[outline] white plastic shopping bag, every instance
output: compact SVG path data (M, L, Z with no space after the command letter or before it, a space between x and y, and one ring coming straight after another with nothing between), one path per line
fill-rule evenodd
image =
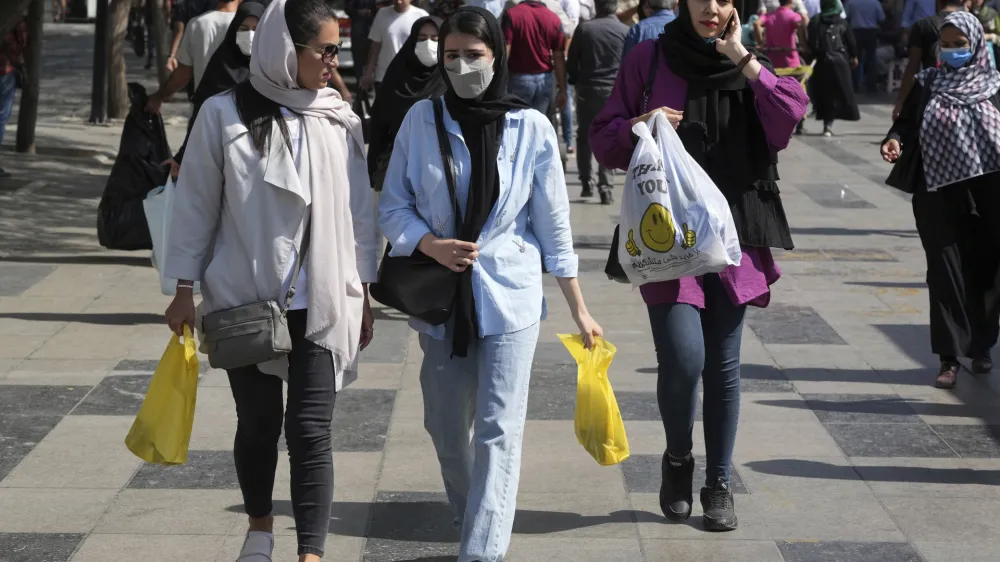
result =
M165 295L174 295L176 291L176 284L177 280L166 278L163 273L165 264L166 250L172 216L172 210L176 187L173 179L169 177L166 184L149 192L143 202L143 206L152 241L153 249L152 261L159 274L161 291ZM196 282L194 292L198 294L200 287Z
M664 115L658 113L647 123L638 123L631 129L639 139L630 164L621 205L619 260L633 286L702 275L721 271L730 265L738 265L742 259L736 228L726 199L708 175L687 152L677 134Z

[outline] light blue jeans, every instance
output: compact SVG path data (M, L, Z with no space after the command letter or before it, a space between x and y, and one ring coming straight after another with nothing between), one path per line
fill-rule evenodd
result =
M517 332L473 340L466 358L452 357L452 342L450 337L440 341L421 334L420 342L424 355L420 376L424 402L424 424L433 441L441 467L446 492L455 514L455 524L462 534L458 562L499 562L503 559L511 538L519 479L522 441L527 408L530 373L539 331L537 324Z
M12 114L12 110L16 95L16 77L14 72L3 75L0 75L0 143L2 143L5 131L6 125Z
M554 76L552 72L534 74L510 74L508 84L508 91L521 99L535 109L547 116L555 95L554 88Z

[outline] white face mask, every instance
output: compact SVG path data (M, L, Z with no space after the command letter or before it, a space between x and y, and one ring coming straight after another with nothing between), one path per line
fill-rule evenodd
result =
M254 30L249 30L245 31L238 31L236 35L236 43L242 53L247 56L251 56L251 51L254 34Z
M416 56L420 63L427 67L431 67L436 65L438 61L438 42L433 40L427 39L416 43L415 50Z
M467 99L474 99L483 93L489 86L494 76L493 61L484 58L473 62L469 62L462 58L445 63L445 68L453 89L459 97Z

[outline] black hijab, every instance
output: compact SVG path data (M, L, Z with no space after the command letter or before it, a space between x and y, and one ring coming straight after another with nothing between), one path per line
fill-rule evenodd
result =
M244 55L236 43L236 35L245 19L251 16L261 18L266 7L270 0L248 0L240 4L233 20L228 28L224 39L212 56L203 73L203 77L196 90L193 99L193 108L188 127L188 137L202 105L211 97L230 89L249 78L249 56ZM188 140L186 136L184 143L173 158L181 164Z
M433 17L424 17L417 20L413 25L409 36L386 70L385 77L377 92L376 100L371 109L371 132L368 157L369 173L374 176L381 157L390 154L400 126L410 108L418 101L441 96L447 89L444 79L438 68L441 64L429 67L420 62L415 53L415 48L419 40L420 29L427 23L432 23L437 29L439 21Z
M667 25L659 39L662 54L672 72L688 83L684 117L678 132L688 152L698 161L731 203L744 197L746 191L756 188L776 191L776 155L770 150L755 106L754 95L748 81L734 62L717 51L714 43L708 43L694 30L687 0L680 0L678 17ZM751 50L762 66L773 72L773 67L768 59L758 51Z
M506 46L501 28L493 13L480 7L463 6L441 28L439 47L440 72L447 87L444 100L449 114L459 125L471 156L471 170L468 199L464 218L457 237L461 240L473 242L477 240L498 198L500 188L497 162L507 111L531 107L515 96L507 93L508 72ZM445 61L444 48L447 35L451 32L463 32L467 22L477 17L485 21L488 36L484 40L494 54L494 75L491 83L479 97L472 99L461 98L454 91L444 66ZM455 325L454 330L453 355L465 358L469 342L480 336L472 287L472 266L462 274L454 310Z

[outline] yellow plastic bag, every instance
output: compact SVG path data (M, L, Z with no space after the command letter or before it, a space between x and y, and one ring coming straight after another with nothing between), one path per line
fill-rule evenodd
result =
M580 335L559 334L559 338L578 364L577 398L575 416L575 431L578 441L601 466L610 466L621 462L629 457L629 447L622 418L607 373L616 352L615 346L603 338L598 338L593 349L587 351Z
M176 334L171 339L152 378L146 396L137 416L125 440L125 444L132 453L149 463L167 465L185 464L186 460L195 412L199 368L195 341L189 328L185 325L183 343Z

